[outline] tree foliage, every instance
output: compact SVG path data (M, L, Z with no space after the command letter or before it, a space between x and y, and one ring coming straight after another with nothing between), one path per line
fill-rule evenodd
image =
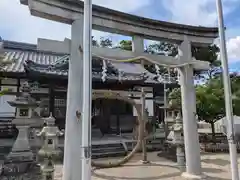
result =
M100 46L103 47L109 47L109 48L113 46L112 41L111 39L102 37L100 39Z
M210 79L208 79L206 83L202 85L196 85L196 109L199 120L201 120L211 124L213 138L215 137L215 133L214 124L216 122L225 116L225 107L224 90L223 86L222 77L221 76L217 76ZM231 78L232 96L233 111L234 115L240 116L240 77L237 73L233 73L230 77ZM180 88L174 88L169 94L169 101L173 100L175 104L173 105L180 107L181 107L181 92Z
M151 44L147 47L147 52L151 53L152 54L158 53L163 54L167 54L169 56L176 56L178 53L178 48L176 44L172 44L167 42L161 42L157 43Z
M198 71L195 72L196 77L200 78L201 79L208 80L220 74L221 74L221 62L222 61L218 60L219 47L214 44L215 45L212 45L204 47L192 47L192 51L193 57L194 57L198 60L208 61L210 63L210 67L208 70Z
M120 41L120 42L118 46L118 48L124 49L125 50L132 51L132 41L130 40L124 40Z

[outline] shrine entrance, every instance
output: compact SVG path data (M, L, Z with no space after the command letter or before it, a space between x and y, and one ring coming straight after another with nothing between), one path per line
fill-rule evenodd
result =
M131 105L136 109L137 113L137 121L135 121L135 126L137 130L135 136L136 134L137 139L137 143L136 145L130 153L122 159L118 161L105 163L101 163L92 161L92 165L98 167L105 168L112 167L116 167L125 163L130 159L132 158L134 154L138 151L141 146L141 142L144 136L144 126L145 128L144 118L147 118L147 116L144 111L143 113L141 110L141 105L136 103L135 101L126 95L126 92L122 91L101 90L100 90L94 90L92 96L92 100L101 99L109 99L123 101Z
M92 129L97 128L99 128L102 134L102 135L107 134L112 134L131 133L135 130L133 129L140 123L137 123L137 119L140 120L142 119L141 105L136 103L135 101L126 95L126 92L117 91L101 90L94 90L93 92L92 99L94 103L93 102L92 121ZM133 108L135 108L138 113L138 116L136 117L133 116ZM143 116L147 118L147 114L143 114ZM104 104L105 106L102 105Z
M132 105L122 100L114 99L99 98L92 101L92 131L99 130L100 130L102 135L108 134L119 135L123 133L132 133L134 124L135 120L136 122L136 117L133 116L133 109Z

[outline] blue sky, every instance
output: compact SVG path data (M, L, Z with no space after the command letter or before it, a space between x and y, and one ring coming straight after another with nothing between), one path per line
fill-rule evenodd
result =
M206 26L217 26L217 20L215 4L215 0L93 0L93 3L117 10L142 16L150 18L186 24ZM62 40L66 37L70 37L70 26L54 22L31 16L27 7L19 3L20 0L0 0L0 35L3 39L33 43L37 43L37 38L44 38ZM227 28L226 34L227 36L227 44L230 69L236 71L240 71L240 0L223 0L225 24ZM129 37L124 37L116 35L94 31L93 34L96 38L100 38L102 36L107 36L117 43L120 39L129 39Z

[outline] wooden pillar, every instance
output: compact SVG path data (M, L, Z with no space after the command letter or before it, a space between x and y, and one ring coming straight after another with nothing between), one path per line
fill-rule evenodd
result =
M120 125L120 119L119 114L120 116L119 109L118 107L117 110L117 116L116 120L117 130L117 134L120 135L121 134Z
M50 85L49 90L49 112L52 113L52 116L55 117L55 101L54 90L54 86L52 85Z
M21 81L22 80L18 78L17 81L17 96L21 95L20 94ZM17 109L15 107L15 117L17 113Z
M20 91L21 82L20 79L17 79L17 93L21 92Z

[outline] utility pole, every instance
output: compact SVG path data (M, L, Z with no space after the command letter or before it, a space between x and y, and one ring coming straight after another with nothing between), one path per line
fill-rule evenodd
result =
M81 152L82 158L82 175L81 180L91 180L91 119L92 97L92 45L92 0L84 0L84 17L83 44L83 105L82 118L83 122L82 129L82 154ZM81 61L81 59L78 60Z
M224 88L225 100L226 118L228 122L227 131L228 141L229 145L230 159L231 164L232 180L239 180L238 164L237 155L237 149L235 136L234 125L233 115L232 100L232 96L230 80L229 75L228 60L227 53L225 36L225 32L223 16L222 4L221 0L217 0L216 2L218 15L218 21L220 42L221 64L222 62L223 76Z

